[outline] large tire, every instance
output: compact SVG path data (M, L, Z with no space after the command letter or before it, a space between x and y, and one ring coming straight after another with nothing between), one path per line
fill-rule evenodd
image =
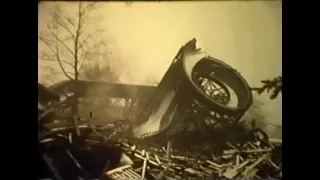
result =
M252 103L252 94L250 88L248 84L242 76L234 69L230 66L223 62L212 57L208 56L198 61L196 65L192 68L192 73L197 72L204 74L210 74L214 73L214 76L234 90L239 100L238 107L230 107L215 101L202 91L202 89L194 82L192 78L192 74L188 74L186 67L185 58L182 58L180 66L183 68L184 76L183 76L185 83L192 94L196 99L198 101L209 108L213 110L222 114L231 115L236 115L244 113L248 109Z

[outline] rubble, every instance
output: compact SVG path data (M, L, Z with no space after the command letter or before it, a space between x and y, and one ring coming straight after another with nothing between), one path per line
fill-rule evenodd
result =
M128 119L96 125L92 121L92 113L86 118L64 113L66 109L70 108L72 97L62 98L57 102L57 96L53 95L54 100L40 101L38 123L40 127L38 138L40 150L40 158L48 168L53 179L130 179L161 179L165 180L176 179L256 179L273 178L282 179L282 140L274 139L269 139L268 135L261 130L256 128L243 127L239 120L253 102L250 88L240 74L234 69L221 61L211 57L199 55L199 50L195 51L195 38L180 49L179 53L173 61L158 87L147 87L128 85L124 85L124 88L133 88L135 93L129 93L124 90L119 90L112 94L113 90L107 87L109 96L130 98L135 106L130 107ZM174 90L174 95L165 108L161 107L162 101ZM237 107L229 107L232 98L231 88L238 98ZM146 122L152 122L160 124L158 128L152 131L145 127ZM192 66L194 73L188 70L188 63L186 59L191 62L195 59ZM139 128L143 135L136 135L134 129ZM131 123L130 118L140 119L138 123ZM123 86L112 84L112 88L120 88ZM125 156L131 160L120 160ZM97 86L97 82L88 82ZM86 85L86 89L90 89L90 85ZM66 165L71 167L66 171ZM94 94L93 89L89 94ZM61 118L60 122L54 121ZM85 96L84 91L81 96Z
M247 178L262 179L277 174L280 178L281 170L281 165L275 164L282 160L277 159L277 162L273 162L272 155L275 147L280 147L273 144L262 147L257 145L259 141L248 142L245 144L251 144L247 148L227 150L223 151L222 159L218 162L211 157L188 153L188 154L172 148L169 158L168 155L168 149L164 147L158 148L152 146L129 144L127 140L119 139L113 142L119 142L118 146L121 146L124 151L135 163L132 169L144 178L146 171L149 178L163 176L175 179L190 179L191 176L195 179L202 178L209 178L214 177L218 179L228 178L232 179L237 178ZM272 169L272 172L266 172L265 169ZM98 131L97 134L102 136Z
M147 179L190 179L209 178L213 177L217 179L230 178L230 179L239 178L247 178L262 179L269 176L271 177L277 175L279 179L281 175L281 159L272 160L272 154L276 148L281 148L278 143L274 144L270 143L270 145L266 146L261 145L262 143L258 141L249 141L244 144L242 149L233 149L230 146L234 147L236 145L230 145L229 149L223 151L222 158L219 160L209 156L188 152L184 152L173 148L169 152L167 147L162 147L140 143L134 144L130 142L131 140L125 137L121 137L122 132L120 130L117 126L123 127L125 125L118 123L112 126L109 124L98 127L81 126L80 130L92 131L87 140L97 144L106 143L110 146L116 147L120 147L125 154L130 157L134 164L121 167L106 172L103 174L115 179L124 178L134 179L144 177ZM118 129L118 132L111 130ZM269 168L268 172L264 170ZM51 130L57 132L59 130ZM74 129L70 127L69 129Z

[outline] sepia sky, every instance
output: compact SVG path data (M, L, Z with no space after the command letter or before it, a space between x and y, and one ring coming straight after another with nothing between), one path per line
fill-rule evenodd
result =
M123 2L100 2L99 7L94 13L97 18L91 28L107 29L105 37L111 45L110 51L114 54L112 60L124 83L144 84L151 79L155 81L160 80L180 47L186 42L194 37L198 40L198 45L210 55L224 61L235 68L241 73L251 86L260 86L260 80L271 78L282 75L282 1L211 1L197 2L187 1L185 2L135 2L130 5ZM269 100L267 95L263 95L258 98L265 103L264 112L268 118L267 120L275 124L282 125L282 104L281 96L273 101ZM57 2L44 2L39 4L39 31L43 30L50 17L48 13ZM63 6L70 14L76 11L77 4L72 2L63 2ZM41 67L43 63L39 61L39 75L44 73Z

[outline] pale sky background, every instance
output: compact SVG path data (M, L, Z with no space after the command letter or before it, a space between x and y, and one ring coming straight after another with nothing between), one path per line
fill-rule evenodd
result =
M145 84L152 79L156 81L161 79L180 47L195 36L198 41L198 45L210 55L224 61L235 68L241 73L251 86L260 86L260 81L282 75L282 1L215 1L193 2L134 2L130 7L123 2L100 2L99 7L94 13L97 18L92 28L104 29L108 31L105 36L110 44L110 49L113 53L111 60L119 74L123 83ZM281 95L276 100L270 101L267 95L263 95L258 98L265 103L264 112L270 122L282 126L282 100ZM56 2L47 2L39 4L39 31L43 30L50 17L48 14ZM77 3L69 2L63 2L63 7L71 14L77 10ZM44 64L39 61L39 81L43 80L44 70L40 67Z

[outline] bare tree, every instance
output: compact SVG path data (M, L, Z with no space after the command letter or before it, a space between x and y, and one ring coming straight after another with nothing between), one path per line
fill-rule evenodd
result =
M95 30L92 32L89 31L90 19L90 14L95 8L95 3L89 3L79 2L77 7L76 14L70 15L65 11L62 10L60 6L56 6L52 14L51 12L52 21L48 23L45 30L40 33L39 37L39 41L43 44L45 48L39 54L39 59L46 61L52 61L57 62L59 66L61 71L65 77L76 82L79 80L81 69L84 62L89 59L94 54L98 54L97 50L105 46L104 40L96 41L95 37L99 34L103 32L103 30ZM76 106L78 97L75 91L75 99L74 112L78 111Z

